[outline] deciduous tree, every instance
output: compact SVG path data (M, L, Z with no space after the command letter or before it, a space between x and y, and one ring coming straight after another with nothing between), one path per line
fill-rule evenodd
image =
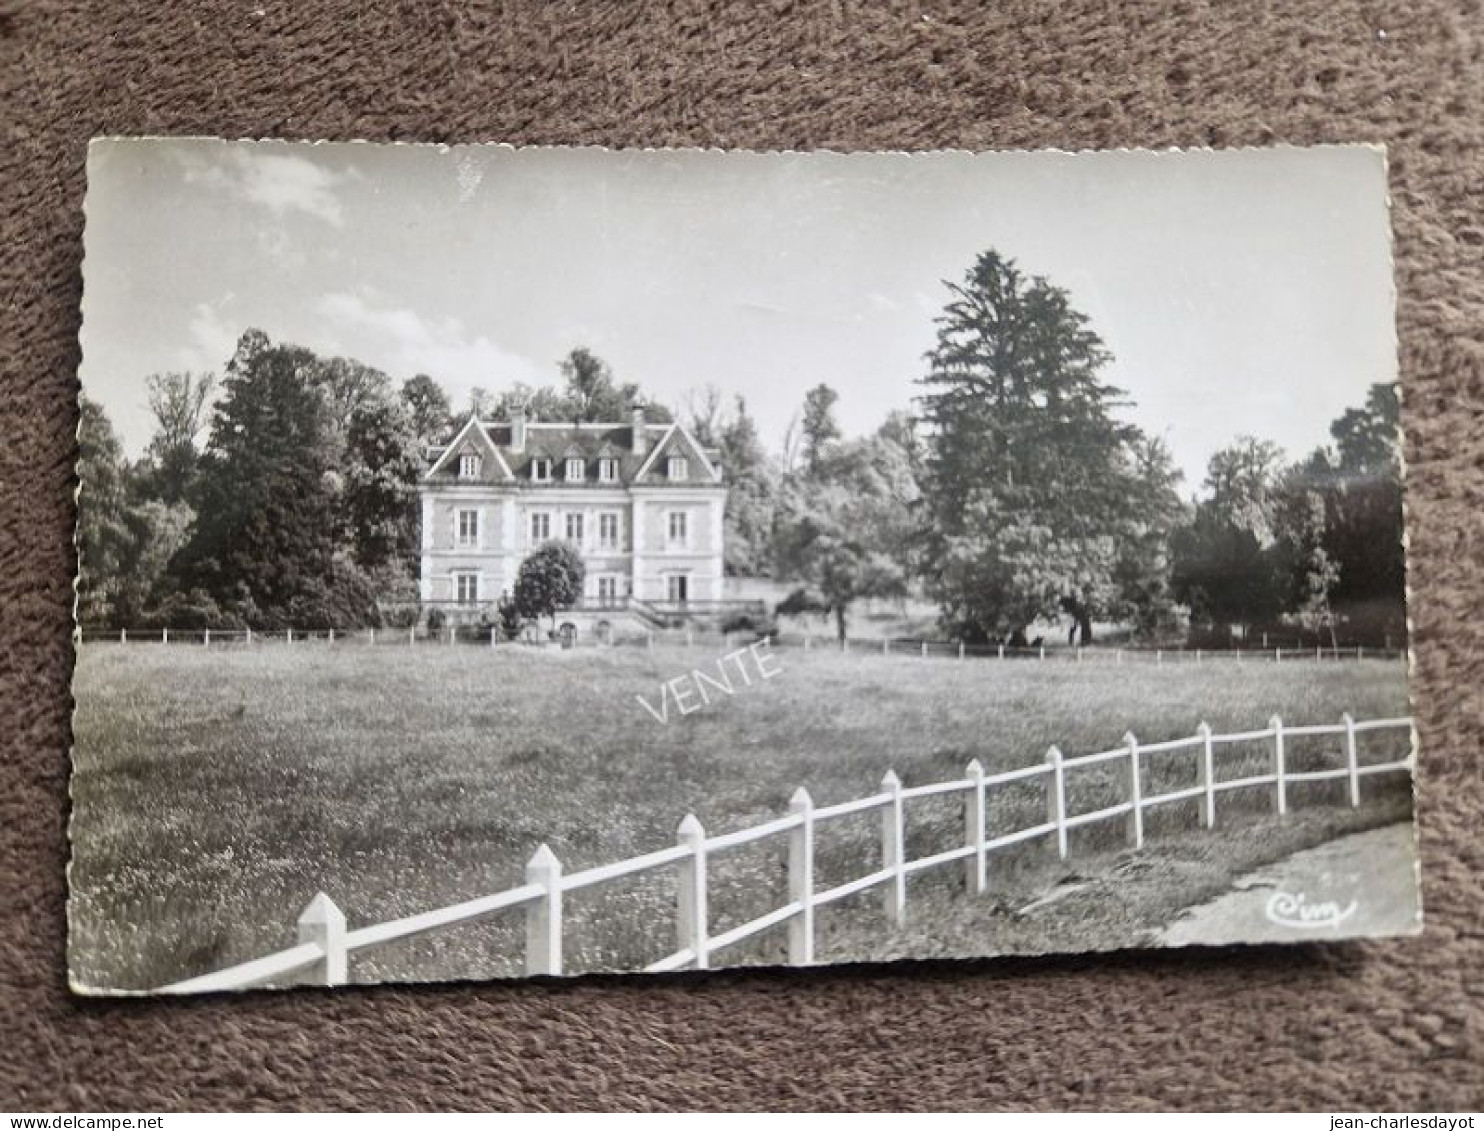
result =
M543 544L521 563L513 596L520 615L530 620L549 615L555 630L557 613L578 603L581 599L585 574L585 567L581 554L574 546L562 541L553 541Z

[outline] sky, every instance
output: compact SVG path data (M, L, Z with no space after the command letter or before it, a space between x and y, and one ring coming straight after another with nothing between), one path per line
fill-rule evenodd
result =
M894 409L911 409L948 289L990 247L1066 290L1114 355L1103 378L1129 395L1123 416L1166 441L1193 491L1212 453L1244 433L1275 441L1295 458L1327 441L1329 422L1397 372L1384 155L1374 147L1087 153L788 154L170 140L94 142L88 161L81 380L85 393L104 404L131 457L149 440L146 377L169 370L221 372L244 328L383 369L398 382L422 371L441 381L461 410L472 387L559 383L558 360L584 344L655 400L679 408L704 385L745 398L767 444L776 450L808 387L825 382L841 393L836 414L848 436L872 431Z

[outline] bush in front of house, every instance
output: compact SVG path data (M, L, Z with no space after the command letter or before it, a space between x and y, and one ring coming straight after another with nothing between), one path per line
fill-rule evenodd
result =
M524 620L535 620L544 617L551 617L551 630L555 631L557 613L577 604L581 599L586 568L579 551L568 542L552 541L541 546L521 563L514 591L514 603L519 614Z

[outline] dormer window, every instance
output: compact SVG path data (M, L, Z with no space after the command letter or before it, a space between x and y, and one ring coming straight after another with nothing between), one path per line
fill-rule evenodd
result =
M477 454L466 452L459 455L458 468L458 478L463 479L473 479L478 477L480 469L480 458Z
M682 481L688 478L688 462L684 456L670 456L667 460L667 478L672 481Z
M618 459L610 457L599 458L598 465L598 478L600 482L609 483L618 481Z
M549 482L552 477L552 459L545 457L536 457L531 464L531 479L535 482Z
M567 482L582 482L585 478L585 462L582 458L574 457L568 457L565 461L565 478Z

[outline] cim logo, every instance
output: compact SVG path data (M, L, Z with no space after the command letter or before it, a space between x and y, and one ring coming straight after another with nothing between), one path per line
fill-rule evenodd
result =
M1344 909L1335 901L1316 902L1310 903L1304 893L1290 893L1278 891L1271 896L1265 905L1265 915L1272 923L1293 928L1310 929L1337 928L1354 914L1358 905L1353 899Z

